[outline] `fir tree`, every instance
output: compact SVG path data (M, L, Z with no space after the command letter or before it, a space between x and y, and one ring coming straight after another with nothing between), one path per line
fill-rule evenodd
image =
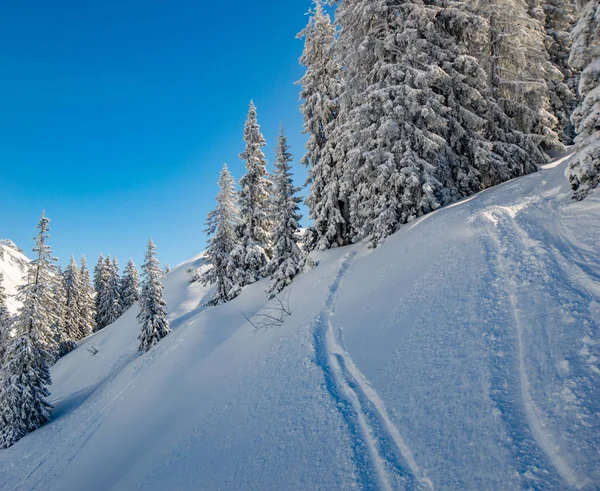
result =
M336 33L329 15L324 11L323 0L315 0L315 9L311 11L307 27L297 36L304 39L305 45L300 62L306 69L304 76L298 83L302 86L300 96L302 100L301 111L304 118L304 133L308 135L306 146L307 152L302 160L303 164L308 167L310 188L306 203L310 211L310 218L314 220L312 227L316 234L314 247L322 250L350 243L348 197L349 191L349 183L343 172L343 156L336 144L335 130L339 121L339 99L342 92L341 68L334 56L334 48Z
M45 353L39 349L37 340L41 334L36 330L36 326L32 324L30 330L22 333L9 343L5 356L5 362L0 373L0 448L8 448L30 432L38 428L48 421L52 406L44 399L50 395L47 388L51 383L49 368L45 360Z
M561 142L566 145L573 145L575 131L570 119L577 103L576 93L578 76L571 68L568 63L572 42L571 32L575 24L574 5L573 0L544 0L543 7L545 16L546 46L551 62L561 74L562 78L549 81L551 111L558 119L557 129Z
M272 282L266 291L273 297L289 284L302 268L303 254L298 245L299 221L301 217L299 210L300 198L295 195L301 190L293 185L291 166L292 158L284 131L281 126L277 148L275 166L275 173L273 178L275 190L274 197L275 220L274 243L274 252L273 257L266 269L271 276Z
M156 257L156 248L151 239L149 241L144 263L142 267L143 275L142 287L140 299L140 312L137 317L138 321L141 326L139 350L146 352L164 337L169 334L171 330L167 319L166 308L166 304L162 297L163 287L161 282L162 272L158 259Z
M48 420L51 407L44 399L50 395L47 388L51 383L48 362L54 362L58 354L56 335L51 326L57 323L57 311L59 306L53 296L57 275L55 260L47 243L50 220L42 214L38 227L39 232L36 238L35 258L29 265L25 284L19 288L19 297L21 304L15 324L16 337L9 342L4 358L4 364L0 373L0 447L6 448L12 445L28 433L36 429Z
M58 266L50 248L47 244L50 220L42 214L37 227L39 231L35 239L36 245L34 249L35 259L29 263L24 284L19 287L18 295L21 305L16 318L16 330L20 333L27 333L31 338L37 352L41 353L46 363L51 364L55 362L59 353L59 348L57 340L58 334L53 328L60 322L59 315L62 309L54 295L58 276Z
M217 207L208 214L205 233L210 237L206 253L207 259L211 266L200 278L205 286L216 284L215 292L208 305L217 305L233 299L240 293L241 287L236 282L236 272L231 259L231 254L238 242L237 228L239 224L239 214L235 190L235 184L226 164L224 164L218 183L220 190L216 198Z
M121 316L119 276L118 264L116 258L112 259L109 255L104 262L104 266L102 270L105 279L103 288L99 294L98 321L99 330L115 322Z
M65 269L63 275L64 294L65 298L64 319L64 335L63 340L64 346L63 351L68 352L76 346L76 342L82 339L81 330L82 318L82 300L80 296L88 293L82 289L81 272L75 261L74 257L71 256L69 265Z
M67 306L66 293L64 281L64 274L61 268L57 267L57 274L53 277L52 296L55 303L55 319L51 329L55 332L55 337L58 347L58 358L65 355L76 347L75 339L73 336L74 333L67 327Z
M244 137L246 144L245 151L240 154L240 158L246 162L246 173L240 181L239 203L240 207L240 233L241 243L232 251L231 256L236 269L237 283L240 287L250 284L260 279L261 273L269 260L271 252L272 229L271 212L271 194L272 184L267 173L265 156L261 149L266 143L261 133L257 120L256 107L252 101L245 126Z
M130 259L127 264L121 279L120 292L121 303L122 311L125 312L135 304L139 299L139 274L133 260Z
M526 169L523 163L531 159L516 144L518 139L508 126L508 118L491 98L484 71L478 59L470 53L484 35L485 23L458 2L440 0L431 2L384 0L347 0L338 5L336 16L340 31L335 50L344 67L344 90L340 104L341 122L336 125L335 139L340 156L345 155L343 173L352 184L350 195L351 232L355 241L370 236L375 247L402 224L485 187L536 169L535 164Z
M87 261L85 255L82 255L81 261L80 280L80 287L79 304L80 313L79 338L82 339L92 334L95 328L95 314L94 289L91 283L90 273L87 265Z
M572 119L577 134L576 141L577 154L568 169L568 175L571 186L575 193L575 199L581 200L587 196L591 190L597 186L600 181L600 0L591 0L587 2L581 1L578 6L579 10L579 20L573 32L574 41L570 58L570 63L574 70L581 72L578 89L581 102L573 114Z
M94 297L95 301L95 329L99 330L105 327L103 323L102 299L104 295L109 276L109 272L106 268L105 260L102 253L101 253L94 269L94 287L95 293Z
M552 112L549 84L563 80L562 74L550 61L545 42L546 38L544 12L538 0L470 0L476 5L477 11L489 23L489 38L486 46L485 66L490 85L494 91L494 97L504 111L515 123L518 130L528 136L523 148L530 153L535 160L539 161L544 149L561 148L559 139L555 129L559 121Z

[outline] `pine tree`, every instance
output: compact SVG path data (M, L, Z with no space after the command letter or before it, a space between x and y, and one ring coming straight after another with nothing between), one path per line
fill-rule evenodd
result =
M98 321L99 328L103 328L115 322L121 316L120 293L120 284L118 263L115 257L112 261L109 255L105 260L102 272L105 277L104 286L100 293L98 312L99 322Z
M76 343L72 333L67 327L67 307L66 292L64 282L64 274L61 268L57 267L57 274L53 277L52 292L52 297L55 303L55 319L52 328L55 334L56 342L58 346L58 358L65 355L76 347Z
M87 261L85 255L82 255L81 261L80 280L80 289L81 291L79 297L80 320L79 329L79 339L82 339L92 334L95 328L95 314L94 289L91 283L90 273L87 265Z
M47 243L50 220L42 214L38 226L39 232L36 238L36 245L34 249L35 259L29 263L24 284L18 288L18 298L21 304L16 320L16 330L20 333L29 333L37 351L41 353L46 363L51 364L55 362L59 354L59 347L57 341L58 334L54 329L60 320L58 313L62 310L54 295L58 276L57 260L52 256L52 252Z
M49 368L45 360L45 354L39 347L37 340L43 334L36 329L36 324L31 324L29 330L22 333L9 343L5 356L5 362L0 373L0 448L8 448L30 432L38 428L48 421L52 406L44 399L50 395L47 388L51 383Z
M539 161L542 150L561 147L558 136L555 130L559 120L552 113L549 84L563 80L562 74L550 61L545 42L546 38L544 12L538 0L470 0L476 6L478 13L483 16L489 25L489 38L485 46L487 50L484 60L490 86L494 89L494 97L504 111L515 123L518 130L526 135L525 150L531 153L537 151L532 156Z
M315 10L309 12L310 16L306 28L298 34L298 38L303 38L305 43L304 50L300 62L306 69L304 76L298 83L302 86L300 96L302 100L301 111L304 118L304 133L308 135L306 146L307 152L302 160L303 164L308 167L310 188L306 203L310 211L310 218L314 220L312 227L316 234L314 246L320 250L350 244L348 199L349 187L343 171L343 159L334 137L340 114L339 99L342 92L341 68L334 56L334 48L336 32L329 15L324 11L323 0L315 0Z
M103 320L103 316L102 301L109 277L109 272L106 268L106 263L102 253L101 253L94 269L95 311L95 329L100 330L105 327Z
M139 351L147 351L164 337L169 334L171 330L166 315L166 304L162 297L163 287L161 282L162 272L158 259L156 257L156 248L152 240L150 239L145 257L145 261L142 267L143 275L142 287L140 299L140 312L137 317L138 321L141 325Z
M68 352L76 347L76 342L82 339L81 331L82 319L82 302L81 295L88 293L82 289L81 272L75 261L74 257L71 256L69 265L65 269L63 275L64 294L65 298L64 319L64 336L63 343L65 343L64 351Z
M231 256L236 269L237 283L240 287L250 284L260 279L263 270L270 258L272 234L271 207L271 194L272 184L267 173L265 156L261 149L266 143L258 125L255 104L251 102L247 121L245 125L244 138L246 145L245 151L240 154L240 158L246 162L246 173L240 181L239 203L240 207L240 231L241 243L232 251Z
M51 329L57 322L57 311L59 306L53 296L57 275L55 260L47 243L50 220L42 214L38 227L39 232L36 238L35 259L29 264L25 285L21 286L18 293L21 304L15 324L16 337L9 342L4 358L4 364L0 373L0 448L7 448L27 434L45 423L49 418L51 407L44 399L50 395L47 388L51 383L48 363L54 362L58 354L56 332Z
M544 0L543 7L545 16L546 46L551 62L562 75L562 79L551 80L549 83L551 111L558 119L557 129L561 142L566 145L573 144L575 133L573 125L570 120L577 103L576 88L578 78L569 65L568 61L572 44L571 32L575 24L574 5L573 0Z
M237 296L241 290L240 286L236 282L236 272L231 259L232 252L240 240L236 230L239 224L239 213L235 191L235 184L226 164L224 164L218 183L220 190L216 198L217 207L208 214L205 233L210 237L206 253L207 259L211 266L200 278L205 286L216 284L216 290L208 305L217 305L231 300Z
M130 259L127 264L121 279L120 290L120 294L122 311L125 312L135 304L139 299L140 294L139 289L139 274L135 265L132 259Z
M574 41L570 58L570 63L574 70L581 72L578 89L581 102L573 114L572 119L577 134L576 141L577 154L568 169L568 175L571 186L575 193L575 199L582 200L600 183L600 0L592 0L585 2L581 0L578 5L579 13L579 20L573 32Z
M293 185L291 168L292 156L289 151L289 144L281 126L277 148L275 166L275 173L273 178L275 190L274 195L275 222L274 241L274 251L273 258L267 266L267 271L271 276L272 282L266 291L273 297L287 286L300 271L303 260L303 254L298 245L299 221L301 217L299 210L300 198L295 195L301 190Z
M10 325L11 317L6 304L7 297L3 283L4 279L3 273L0 270L0 368L3 364L5 350L9 339Z
M343 66L344 91L341 98L341 123L337 124L335 138L340 154L345 156L343 173L352 184L350 195L351 232L355 241L371 236L371 245L376 246L403 224L482 188L535 169L535 165L525 169L524 162L531 159L515 144L518 139L508 126L507 117L491 98L484 71L478 59L471 55L472 47L484 36L485 24L459 2L447 1L347 0L338 5L335 18L341 30L334 48Z

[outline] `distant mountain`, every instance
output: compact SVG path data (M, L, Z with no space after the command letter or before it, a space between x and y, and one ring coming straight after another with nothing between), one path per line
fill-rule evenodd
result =
M14 314L18 310L19 304L15 297L18 285L22 284L25 271L30 259L25 256L24 252L11 241L6 239L0 239L0 270L4 276L4 286L9 297L7 303L9 311Z

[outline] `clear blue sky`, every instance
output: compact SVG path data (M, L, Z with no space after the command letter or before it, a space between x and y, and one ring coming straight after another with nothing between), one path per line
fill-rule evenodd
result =
M304 72L297 62L304 45L294 37L305 25L311 0L274 0L208 2L193 0L110 0L94 2L71 0L22 0L0 4L0 142L0 238L12 239L30 255L37 222L42 208L51 220L51 246L63 265L71 255L86 254L92 266L101 252L118 256L122 266L130 256L140 265L147 239L152 236L158 246L160 260L173 266L203 250L205 244L204 223L207 211L213 207L217 177L224 161L239 180L244 170L238 155L243 149L243 127L250 99L257 104L259 121L268 144L266 152L270 165L280 120L285 125L296 161L302 156L304 141L296 82ZM306 175L305 169L296 164L296 180L302 185Z

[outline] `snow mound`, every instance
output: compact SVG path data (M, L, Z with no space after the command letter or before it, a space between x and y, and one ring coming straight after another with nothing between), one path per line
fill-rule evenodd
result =
M163 279L173 332L146 355L137 353L136 307L112 325L89 338L52 368L52 421L0 454L0 485L5 489L181 489L595 489L600 481L600 293L600 196L595 192L584 202L573 202L564 175L565 161L536 173L504 184L410 223L374 251L360 245L315 254L316 267L297 279L290 288L291 314L282 327L256 331L245 321L267 306L265 280L246 288L241 296L228 304L208 309L202 306L212 292L197 283L190 283L188 270L202 266L202 255L184 263Z
M6 239L0 239L0 271L4 276L4 280L3 285L8 296L7 302L7 306L11 314L15 314L20 305L15 296L17 292L17 287L23 283L27 265L30 260L26 257L21 249L16 246L14 242Z

